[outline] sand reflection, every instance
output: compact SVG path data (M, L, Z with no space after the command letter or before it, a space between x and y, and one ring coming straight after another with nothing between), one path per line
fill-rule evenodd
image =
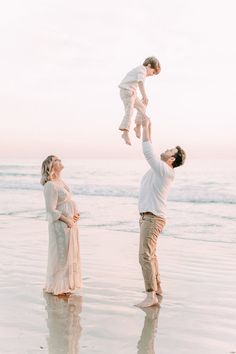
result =
M80 313L82 309L82 297L80 296L73 295L68 298L59 298L56 296L44 293L44 297L46 301L47 319L48 335L47 339L48 347L48 354L79 354L79 339L82 329L80 325Z
M157 330L158 323L158 319L160 308L160 306L153 306L148 308L142 309L145 313L147 315L145 316L143 329L138 343L137 346L138 349L137 354L155 354L155 338Z

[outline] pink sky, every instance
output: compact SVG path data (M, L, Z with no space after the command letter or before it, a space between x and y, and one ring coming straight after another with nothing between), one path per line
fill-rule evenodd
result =
M48 0L36 4L25 0L20 4L15 0L4 4L5 8L0 14L1 26L0 70L1 78L0 88L1 100L0 110L1 122L0 136L1 144L0 158L41 157L53 152L68 157L76 158L101 157L135 158L140 156L139 142L131 135L133 144L131 148L124 145L117 129L123 114L123 108L119 97L118 84L127 71L139 64L149 55L155 55L161 60L162 72L158 77L147 78L146 87L149 97L148 113L153 120L153 141L156 148L161 150L180 143L193 158L236 158L235 122L236 112L234 101L236 72L235 68L236 50L234 44L235 23L234 18L235 6L233 1L215 1L213 12L211 4L202 0L197 3L193 0L174 3L170 0L158 4L154 1L148 1L138 6L132 1L121 1L115 4L102 0L91 8L89 3L80 4L76 2Z

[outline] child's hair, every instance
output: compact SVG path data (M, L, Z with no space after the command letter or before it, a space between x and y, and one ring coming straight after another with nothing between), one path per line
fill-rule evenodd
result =
M151 57L146 58L143 64L143 66L148 66L149 64L151 68L156 70L157 75L161 70L160 62L159 61L156 57L153 56Z
M56 156L52 155L50 155L43 161L41 169L41 178L40 183L43 185L47 183L47 182L51 180L51 178L53 171L53 158Z

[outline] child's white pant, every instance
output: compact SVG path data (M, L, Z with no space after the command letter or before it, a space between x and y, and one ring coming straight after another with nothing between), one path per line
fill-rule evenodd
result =
M131 119L133 114L134 108L138 111L136 116L135 123L137 124L141 124L142 122L142 115L144 115L146 110L146 107L142 102L137 96L136 92L124 89L120 89L120 95L121 99L123 102L125 110L125 114L119 128L121 130L127 130L129 131L131 123Z

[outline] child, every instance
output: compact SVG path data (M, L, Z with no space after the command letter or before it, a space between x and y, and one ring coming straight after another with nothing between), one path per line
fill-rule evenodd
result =
M147 76L151 76L159 74L161 69L159 61L156 57L149 57L144 61L143 65L139 66L128 72L124 78L119 85L120 91L120 96L123 102L125 110L125 114L120 126L119 130L123 131L122 136L126 144L131 145L129 135L129 131L132 117L133 113L133 108L136 108L138 112L135 121L136 125L134 129L137 137L140 138L141 132L142 116L148 118L146 115L146 107L148 103L148 99L145 91L144 84L145 80ZM137 96L136 90L138 87L142 96L142 101Z

